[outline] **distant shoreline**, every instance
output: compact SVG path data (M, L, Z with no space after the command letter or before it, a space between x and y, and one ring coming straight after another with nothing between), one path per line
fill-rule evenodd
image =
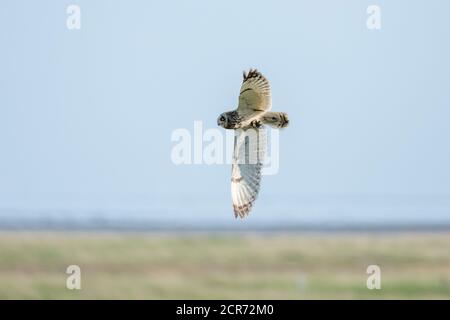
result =
M403 232L450 232L450 223L446 222L441 224L375 224L331 224L327 225L311 224L275 224L271 226L264 224L260 225L252 224L245 225L242 221L236 221L225 225L203 224L205 225L183 224L151 224L147 223L143 224L95 223L72 223L66 223L42 221L38 223L34 222L20 223L8 223L0 222L0 231L27 231L50 232L54 231L77 232L142 232L157 233L161 232L166 233L188 233L193 232L206 233L210 232L239 233L251 232L264 233L278 232L295 233L299 232L314 233L328 232L335 233L345 233L350 232L361 233L384 232L388 233Z

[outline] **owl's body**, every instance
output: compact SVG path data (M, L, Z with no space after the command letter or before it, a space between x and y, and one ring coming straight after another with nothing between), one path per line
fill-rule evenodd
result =
M244 116L240 116L238 110L222 113L228 120L224 127L226 129L243 129L249 127L256 127L264 124L269 125L274 128L283 128L288 126L289 121L286 113L280 112L270 112L258 111L246 117Z
M240 92L238 108L235 110L223 113L218 117L218 124L226 129L231 129L235 130L235 145L232 168L231 189L233 205L235 216L243 218L249 213L258 194L260 187L261 173L264 161L267 145L265 124L275 128L282 128L287 127L289 121L286 113L280 112L271 112L271 96L269 83L265 77L255 69L248 72L243 74L243 81Z

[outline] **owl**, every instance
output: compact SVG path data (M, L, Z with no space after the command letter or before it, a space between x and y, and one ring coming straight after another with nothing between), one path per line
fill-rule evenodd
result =
M288 126L289 122L287 114L282 112L271 112L271 94L268 80L256 69L250 69L247 74L244 70L237 109L232 111L222 113L217 120L218 125L226 129L231 129L235 132L231 182L231 191L233 208L235 217L245 218L251 210L260 190L261 174L264 163L267 146L266 129L265 124L275 128L284 128Z

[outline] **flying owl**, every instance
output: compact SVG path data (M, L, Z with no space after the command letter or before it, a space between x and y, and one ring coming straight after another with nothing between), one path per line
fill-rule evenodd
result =
M256 69L250 69L247 74L244 70L237 109L232 111L222 113L217 120L218 125L226 129L233 129L235 133L231 183L231 191L233 206L235 217L243 218L248 215L257 197L260 188L261 174L264 162L267 146L266 131L265 124L275 128L283 128L287 127L289 122L287 114L282 112L271 112L271 94L268 80Z

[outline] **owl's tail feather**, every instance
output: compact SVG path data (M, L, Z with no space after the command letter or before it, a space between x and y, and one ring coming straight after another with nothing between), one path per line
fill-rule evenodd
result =
M280 112L266 112L261 116L260 121L264 124L266 124L274 128L284 128L288 126L289 122L288 116L286 113Z

